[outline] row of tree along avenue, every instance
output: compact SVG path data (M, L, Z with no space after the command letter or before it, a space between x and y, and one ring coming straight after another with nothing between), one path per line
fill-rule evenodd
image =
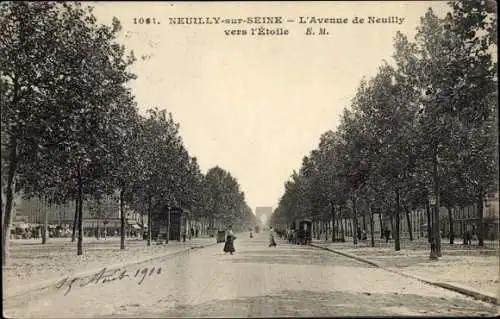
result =
M442 255L439 231L439 207L455 207L473 204L477 205L479 214L478 245L484 246L483 215L483 202L487 196L498 192L498 166L496 26L496 5L486 1L451 1L449 12L443 17L437 17L430 8L422 18L413 41L398 32L394 38L394 64L383 63L374 77L362 80L349 108L345 109L337 130L324 133L320 138L319 147L304 158L299 172L295 172L285 186L285 191L273 216L273 223L288 222L299 216L319 216L324 220L333 221L334 229L341 220L352 219L355 245L359 216L370 220L371 245L374 246L373 233L374 221L373 214L381 213L394 219L395 250L400 250L400 215L418 209L426 209L432 260ZM450 227L450 237L453 244L453 227Z
M13 206L13 198L17 192L28 198L36 197L49 203L61 204L72 201L76 203L75 220L78 237L76 254L83 255L82 208L85 201L97 201L108 194L119 192L121 212L126 204L133 209L148 213L160 205L174 205L189 210L195 218L212 224L232 222L237 230L254 225L255 221L236 180L227 172L217 166L202 175L196 159L188 154L179 135L179 126L165 110L150 109L145 116L138 114L138 109L127 83L136 77L129 70L135 59L116 40L121 28L116 18L110 26L98 24L90 9L77 3L61 2L3 2L0 7L1 144L2 188L6 198L2 202L2 250L5 263ZM121 248L125 249L125 214L121 213Z

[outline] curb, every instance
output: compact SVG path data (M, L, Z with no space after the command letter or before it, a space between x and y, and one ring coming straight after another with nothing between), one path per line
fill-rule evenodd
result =
M485 294L481 292L472 290L468 288L441 282L434 282L433 284L442 288L455 291L474 298L480 300L496 305L500 305L498 298L490 295Z
M442 282L436 282L425 279L418 276L393 269L391 269L381 266L381 265L367 259L343 252L314 244L310 244L310 246L333 252L340 255L363 262L384 270L401 275L405 277L411 278L425 283L431 285L466 295L475 299L490 303L496 305L500 304L498 298L478 291L473 290L467 287L460 287L460 286Z
M95 269L79 273L73 274L56 279L51 279L34 285L29 288L22 291L17 291L10 295L6 295L2 298L4 302L8 299L14 299L21 296L31 293L35 293L45 289L50 288L54 286L58 283L64 278L69 277L80 277L84 278L102 270L103 266ZM135 265L145 263L157 259L173 256L187 252L195 249L199 249L216 245L218 243L208 243L202 245L183 248L177 251L171 252L166 253L147 258L126 263L116 264L110 266L106 266L107 269L122 268L129 267Z
M321 246L314 244L309 244L310 246L333 252L340 255L353 259L357 260L361 262L366 263L378 268L383 268L383 267L376 263L372 261L353 255L343 252L329 248Z

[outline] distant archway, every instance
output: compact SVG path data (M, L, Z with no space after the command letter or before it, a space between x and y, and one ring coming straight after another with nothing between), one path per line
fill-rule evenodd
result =
M265 225L268 223L269 219L273 212L272 207L266 207L256 207L256 215L257 219L261 222L261 225Z

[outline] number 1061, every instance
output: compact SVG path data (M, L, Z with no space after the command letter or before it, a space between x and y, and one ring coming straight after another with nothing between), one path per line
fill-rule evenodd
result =
M159 24L159 21L154 18L147 18L142 17L138 18L133 18L133 23L136 24Z

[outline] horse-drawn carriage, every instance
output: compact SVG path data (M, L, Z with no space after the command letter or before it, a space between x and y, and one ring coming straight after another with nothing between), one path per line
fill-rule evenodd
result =
M289 231L288 238L289 242L296 244L304 245L306 244L310 244L312 239L312 220L308 218L296 218L291 226L290 233Z

